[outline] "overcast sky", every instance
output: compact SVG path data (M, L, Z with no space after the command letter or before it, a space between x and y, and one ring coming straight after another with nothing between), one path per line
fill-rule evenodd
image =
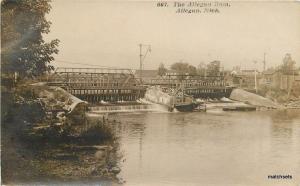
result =
M233 2L230 7L221 7L218 14L207 13L193 14L178 14L172 3L166 8L158 8L155 2L143 1L128 1L124 2L92 0L53 0L51 13L46 17L52 22L51 31L46 37L47 40L58 38L61 42L59 48L60 52L56 57L57 62L52 63L57 67L92 67L83 65L71 64L67 62L95 65L139 69L139 43L150 44L153 51L144 59L145 69L156 69L162 61L168 68L173 62L184 61L196 66L202 62L207 63L214 60L220 60L225 69L230 69L236 65L241 65L243 69L255 67L253 61L262 62L264 52L266 52L267 67L279 65L286 53L290 53L299 67L300 61L300 3L285 2ZM258 63L257 68L262 69L262 64Z

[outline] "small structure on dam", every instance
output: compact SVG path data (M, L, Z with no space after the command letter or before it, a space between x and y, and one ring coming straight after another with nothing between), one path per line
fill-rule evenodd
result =
M154 86L148 88L145 95L145 99L151 102L158 104L163 105L167 107L169 111L173 111L175 107L178 111L185 112L193 111L198 107L200 103L198 103L194 100L192 96L187 95L180 89L175 90L170 88L162 88L158 86Z

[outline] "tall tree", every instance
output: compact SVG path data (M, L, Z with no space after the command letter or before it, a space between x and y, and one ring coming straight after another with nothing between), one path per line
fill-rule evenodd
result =
M2 73L7 74L11 74L17 72L22 77L32 77L41 75L48 71L54 70L54 67L49 63L54 60L53 54L57 54L59 41L58 38L49 42L45 42L43 38L43 34L48 34L51 22L46 20L45 15L51 10L50 0L3 0L1 3L1 47Z
M210 76L219 76L220 74L220 61L214 61L210 62L207 66L207 74Z
M158 70L158 75L161 76L165 75L167 71L167 70L164 65L163 63L160 63Z
M292 59L291 54L286 54L283 60L283 63L281 67L280 68L281 71L285 74L290 74L290 75L294 73L296 73L296 69L295 66L296 62Z
M186 74L193 75L197 74L197 71L196 67L193 66L188 64L189 63L178 62L176 63L175 63L171 65L171 69L176 71L180 74Z
M206 74L206 69L207 71L206 67L207 68L205 63L203 62L201 62L198 66L197 70L197 74L203 76L207 75Z

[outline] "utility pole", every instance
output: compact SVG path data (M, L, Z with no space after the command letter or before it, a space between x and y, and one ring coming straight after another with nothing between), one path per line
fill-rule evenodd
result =
M224 66L222 66L221 69L222 69L222 73L221 73L224 78Z
M149 51L150 53L151 51L151 45L149 45L139 44L140 54L139 53L140 67L140 73L139 75L141 79L142 79L142 78L143 62L145 58ZM143 54L143 46L146 46L147 48L146 52Z
M256 67L255 70L255 90L257 94L257 82L256 71Z
M289 80L289 78L287 78L287 84L289 88L288 94L288 98L290 98L290 93L294 85L295 77L295 67L293 64L292 68L293 74L293 79L291 85L288 84Z
M257 61L254 61L255 66L254 69L254 74L255 78L254 76L255 80L255 88L256 94L258 92L257 89L257 78L256 69L256 65Z
M267 70L266 69L266 63L265 56L266 58L266 53L264 53L264 58L263 63L264 67L263 65L263 71Z
M139 54L140 58L140 74L139 75L141 79L142 77L142 67L143 69L142 64L142 44L139 44L140 52L140 56Z

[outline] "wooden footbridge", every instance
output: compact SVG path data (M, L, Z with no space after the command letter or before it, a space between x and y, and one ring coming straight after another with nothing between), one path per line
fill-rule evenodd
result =
M184 87L185 93L193 96L196 98L214 98L229 97L233 87L226 86L223 76L205 76L207 77L196 75L168 75L161 77L152 79L149 81L142 81L134 76L133 70L129 69L96 68L57 68L54 74L48 77L48 85L58 86L63 88L75 96L83 100L90 102L99 102L104 101L108 102L127 101L134 101L140 98L143 98L147 87L158 85L175 89L179 87Z

